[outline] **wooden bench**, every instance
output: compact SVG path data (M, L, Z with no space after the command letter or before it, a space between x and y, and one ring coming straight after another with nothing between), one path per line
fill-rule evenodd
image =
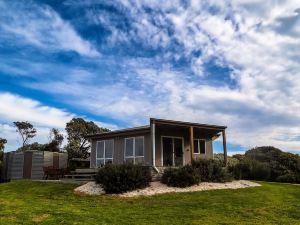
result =
M52 166L47 166L49 167L43 167L43 170L44 174L43 179L48 179L48 178L52 179L56 179L63 178L66 173L68 173L67 169L61 168L56 168Z

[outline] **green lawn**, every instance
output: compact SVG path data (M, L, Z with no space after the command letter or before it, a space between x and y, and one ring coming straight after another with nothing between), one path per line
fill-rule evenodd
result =
M189 193L165 194L152 197L148 197L129 199L121 199L116 197L102 196L96 197L84 196L80 196L73 194L73 189L76 185L69 184L47 183L24 181L0 184L0 224L33 224L37 223L48 224L164 224L300 224L300 186L284 184L262 183L261 187L250 188L234 190L220 190Z

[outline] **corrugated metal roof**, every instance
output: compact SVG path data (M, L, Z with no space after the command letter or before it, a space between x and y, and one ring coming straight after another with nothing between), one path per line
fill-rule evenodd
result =
M150 124L154 122L154 123L158 124L162 124L178 126L185 126L187 127L192 126L198 128L211 129L219 132L226 129L227 128L226 126L222 126L205 124L196 123L180 121L171 120L152 118L150 118ZM121 129L113 131L101 133L94 134L88 135L85 137L90 138L104 137L108 136L121 134L133 132L137 132L145 130L149 130L150 133L150 125L143 125L145 126L140 126L136 127Z
M111 135L116 134L129 132L140 131L149 129L150 132L150 125L144 125L146 126L141 126L129 128L121 129L113 131L100 133L88 135L85 137L90 138L102 136Z

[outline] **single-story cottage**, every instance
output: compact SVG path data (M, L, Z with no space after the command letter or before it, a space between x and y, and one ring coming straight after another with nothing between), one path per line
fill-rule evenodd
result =
M156 171L158 167L175 166L179 166L191 163L192 159L202 158L213 159L213 146L212 142L222 134L224 157L224 162L227 163L227 158L226 137L225 132L226 126L212 125L160 119L150 118L150 123L149 125L96 134L88 135L91 142L91 151L90 164L91 168L97 168L109 163L120 164L127 162L152 166Z

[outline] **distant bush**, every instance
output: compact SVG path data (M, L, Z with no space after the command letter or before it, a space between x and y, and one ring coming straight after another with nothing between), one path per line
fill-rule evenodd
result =
M233 172L235 178L238 179L243 179L262 180L269 180L271 172L271 170L268 164L266 163L260 162L256 160L250 159L244 159L244 160L240 162L234 167Z
M108 164L101 168L98 172L96 176L96 182L102 186L106 193L121 193L138 189L147 187L150 183L152 178L150 168L145 166L129 164L116 165L112 164Z
M219 160L207 159L199 159L192 162L192 167L199 173L201 181L204 182L222 182L231 181L232 177L225 167L223 167L223 162Z
M0 184L2 180L2 162L0 160Z
M295 183L299 182L299 176L297 176L293 173L288 173L283 175L282 175L276 178L277 183L278 182L291 183Z
M296 183L300 183L300 156L290 153L284 152L276 148L269 146L264 146L262 147L257 147L249 150L245 153L244 157L239 157L240 161L232 169L235 178L240 179L246 179L261 180L272 181L285 182Z
M186 187L191 186L200 182L200 175L198 171L193 167L190 165L186 165L178 168L169 168L165 169L161 179L161 182L169 186L178 187Z

